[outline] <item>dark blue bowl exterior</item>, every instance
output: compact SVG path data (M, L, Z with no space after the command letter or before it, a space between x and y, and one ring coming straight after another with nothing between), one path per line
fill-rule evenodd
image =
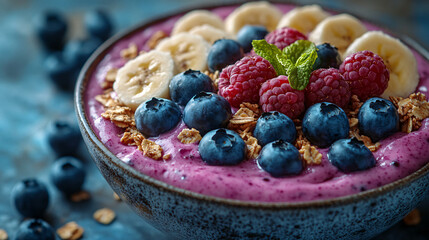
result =
M183 239L368 239L384 231L400 220L421 202L429 192L429 163L411 175L398 181L378 188L354 195L328 200L298 203L266 203L244 202L205 196L174 187L146 176L124 163L107 149L96 136L90 126L85 112L84 93L88 82L95 68L116 42L167 18L161 18L155 21L141 25L114 37L109 40L98 49L88 61L80 75L75 92L75 105L82 134L88 149L100 171L116 193L137 213L158 229ZM409 39L405 39L407 43L411 45L420 52L428 59L429 54L417 44Z

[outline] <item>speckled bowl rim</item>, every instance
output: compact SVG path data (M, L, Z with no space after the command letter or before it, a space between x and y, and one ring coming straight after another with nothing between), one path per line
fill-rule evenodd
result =
M167 192L196 200L237 207L260 209L273 209L277 210L284 209L298 209L321 208L345 205L357 201L374 198L383 194L405 187L420 178L429 173L429 162L418 170L406 177L380 187L355 194L330 199L298 202L261 202L238 200L210 196L201 194L173 186L161 181L145 175L127 164L121 160L114 154L102 143L94 132L90 125L85 111L84 94L87 84L91 77L97 66L105 56L117 42L149 27L154 24L162 22L171 17L197 9L211 9L224 6L234 6L243 2L232 2L214 5L195 7L168 14L150 21L143 22L137 25L117 34L102 44L88 60L81 71L76 85L74 103L78 119L89 138L109 159L116 167L123 169L126 174L138 180ZM429 61L429 52L414 40L405 36L399 38ZM276 1L269 2L283 4L300 5L300 4ZM356 14L351 13L364 21L372 24L378 26ZM329 9L324 7L327 11L338 12ZM391 34L398 37L398 34Z

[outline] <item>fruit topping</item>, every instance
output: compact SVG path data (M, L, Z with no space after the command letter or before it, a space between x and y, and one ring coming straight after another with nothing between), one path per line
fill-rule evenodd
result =
M338 69L332 68L324 69L326 68L321 68L313 71L310 77L309 83L305 90L305 103L307 107L309 107L316 103L323 102L330 102L335 104L342 108L344 108L349 102L351 95L349 85L344 78L340 73Z
M190 69L203 71L207 69L207 56L211 45L198 35L193 34L184 32L165 38L159 42L155 49L159 51L170 53L173 59L174 59L175 67L178 72L182 72Z
M375 166L376 162L374 157L371 151L360 141L355 138L349 139L341 139L333 143L329 149L328 156L329 161L341 171L346 173L368 169Z
M271 79L264 83L262 85L259 92L260 98L259 102L261 107L264 112L277 111L282 113L292 119L296 119L305 111L304 98L304 91L295 90L291 87L287 77L283 75L278 76L278 77Z
M90 36L97 38L103 41L107 40L111 35L113 31L113 24L108 13L100 9L98 9L87 13L84 20L86 28Z
M228 124L232 114L230 105L226 99L214 93L206 92L201 92L196 95L189 101L184 109L183 116L183 120L188 127L197 129L201 135L203 135L212 130L224 127Z
M198 150L199 150L202 160L206 163L210 165L237 165L245 159L246 146L242 138L235 132L231 130L220 128L209 132L203 137L199 144Z
M235 62L243 57L243 50L241 46L238 42L231 39L220 39L215 41L209 50L207 62L210 72L215 72L216 70L221 71L225 67L229 65L234 64Z
M293 28L297 30L306 35L312 31L313 31L316 26L323 20L331 14L326 12L318 5L308 5L306 6L296 7L290 11L285 14L280 21L277 26L278 30L279 28L288 27Z
M276 111L268 112L262 114L258 120L255 128L252 134L258 139L258 143L263 146L271 142L278 140L282 140L291 143L295 142L296 134L296 130L295 126L293 122L290 118L285 115L281 113Z
M174 75L174 70L175 68L173 59L169 53L153 50L143 54L129 61L122 67L118 70L113 87L120 101L134 110L142 103L154 97L161 98L169 98L170 95L169 90L170 81Z
M260 167L274 177L282 177L290 175L297 175L302 171L303 167L303 163L301 159L299 151L291 144L281 140L280 140L269 143L263 147L257 159L257 162Z
M241 28L246 25L258 25L266 27L269 32L273 31L276 27L278 23L282 16L282 12L275 6L267 2L261 1L255 1L246 3L235 9L225 20L225 27L228 32L234 35L236 35Z
M356 52L361 51L368 50L381 57L386 65L389 72L390 80L387 88L381 96L386 99L392 96L395 97L401 97L405 98L415 91L419 81L419 76L416 58L410 49L398 39L392 37L380 31L371 31L366 33L354 41L348 48L343 57L344 58Z
M186 106L187 102L195 95L202 91L209 92L213 92L214 89L211 78L205 74L204 74L199 71L192 70L188 70L174 76L171 80L169 86L171 99L179 105L182 106Z
M24 217L34 218L37 217L42 217L49 204L49 193L45 185L41 182L36 179L26 179L17 183L13 188L11 196L16 209Z
M267 35L266 35L265 39L269 44L273 44L275 45L281 50L298 40L307 40L306 36L300 32L292 28L284 27L284 28L273 30L275 31L271 32Z
M341 108L334 104L325 102L315 104L309 108L307 110L304 116L302 124L302 130L305 137L313 144L319 147L323 148L327 147L337 140L347 138L349 135L349 121L345 113Z
M371 98L364 103L360 109L358 115L358 120L360 133L369 137L370 137L373 142L376 142L385 138L400 130L399 129L399 118L398 113L394 105L390 101L380 98Z
M135 113L135 121L138 131L142 133L146 137L153 137L158 136L162 133L166 132L172 129L180 122L181 118L181 112L180 108L177 104L170 100L161 98L155 98L155 97L141 104L137 109Z
M352 94L356 95L363 101L367 100L368 98L380 96L387 88L389 80L389 72L382 58L372 52L366 50L361 52L357 52L347 57L341 65L340 67L340 71L346 81L349 83Z
M364 34L367 30L365 26L356 18L348 14L337 14L339 15L330 16L326 18L317 25L315 29L311 32L308 39L318 45L324 43L328 43L338 48L339 53L343 55L348 46L357 38Z
M15 234L14 239L17 240L57 240L56 235L54 230L48 223L41 219L30 219L23 221L19 226L17 231Z
M323 43L325 44L318 45L316 46L317 50L317 56L318 56L313 66L314 71L315 70L321 68L330 68L330 67L338 69L341 63L341 57L339 53L338 54L338 49L334 46L333 46L328 43Z
M268 61L261 57L257 56L250 57L245 57L234 64L223 69L220 75L218 85L219 91L219 95L223 96L234 107L238 107L242 102L259 103L259 94L258 94L261 84L270 79L276 77L276 72Z
M84 183L86 174L82 163L78 159L71 157L62 157L54 162L51 168L50 172L50 176L52 181L57 188L59 190L66 195L69 196L80 191Z
M251 25L245 25L245 26L241 28L239 32L237 34L237 40L243 48L244 52L246 53L251 51L252 47L252 41L255 40L259 40L264 39L267 34L268 34L268 30L263 26Z
M204 25L208 25L215 28L220 30L224 30L224 24L221 18L215 14L209 11L205 10L195 10L186 14L179 19L174 25L174 27L172 31L172 35L175 35L182 32L187 32L191 30L196 27Z

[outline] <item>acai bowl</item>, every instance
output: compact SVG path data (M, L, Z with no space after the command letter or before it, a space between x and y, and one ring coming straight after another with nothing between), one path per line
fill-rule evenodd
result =
M156 227L181 238L216 239L281 239L285 237L308 239L356 239L369 238L381 232L398 221L424 198L428 191L428 138L429 124L427 120L422 121L420 129L409 134L399 133L381 142L374 154L377 158L375 167L353 173L340 173L327 159L327 148L320 148L321 158L319 165L305 164L299 176L273 177L259 167L254 158L242 161L238 166L211 166L202 161L198 152L198 143L186 144L178 141L177 136L186 126L182 121L174 129L158 138L148 138L163 148L159 161L147 156L134 145L123 144L121 140L126 129L117 127L111 120L101 116L106 110L95 98L105 92L101 86L112 68L121 68L128 61L127 57L138 58L138 51L151 52L148 43L160 30L169 37L174 25L187 11L138 26L109 40L91 57L81 74L76 92L76 107L82 132L86 143L97 165L114 190L136 211ZM419 84L414 91L427 92L428 80L425 72L429 65L426 52L410 40L406 42L411 48L417 61L420 78ZM227 18L239 5L205 8L223 19ZM413 149L401 160L387 158L395 156L394 150L408 147ZM296 7L288 4L272 4L283 14ZM366 30L380 30L382 29L363 20ZM415 158L419 158L418 164L406 165ZM395 169L394 178L384 170ZM238 107L232 110L231 116L238 111Z

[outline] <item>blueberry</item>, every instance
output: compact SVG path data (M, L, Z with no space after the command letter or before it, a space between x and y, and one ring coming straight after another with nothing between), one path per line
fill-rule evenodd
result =
M82 186L85 180L85 171L83 166L81 162L77 159L73 157L67 156L69 157L63 157L57 160L53 163L51 168L50 175L52 181L57 188L59 190L65 194L68 195L79 192L82 188Z
M229 39L220 39L215 41L209 51L207 60L208 62L208 66L211 72L215 72L217 70L221 71L225 67L236 62L238 60L242 58L244 54L242 48L239 43L233 40Z
M64 54L65 60L72 66L79 71L87 60L96 49L101 45L102 41L98 39L94 38L88 38L90 39L85 39L75 40L68 42L66 46L65 45Z
M291 144L282 140L276 140L278 141L271 142L264 146L256 160L260 168L264 170L274 177L282 177L290 175L294 175L298 174L302 171L303 167L303 163L301 159L300 154L297 148Z
M253 133L256 139L257 138L260 145L263 146L271 142L278 140L282 140L291 143L295 140L296 136L296 129L294 124L292 120L284 114L276 111L268 112L262 114L258 120L255 128Z
M214 93L205 92L201 92L196 95L189 101L184 109L184 114L183 119L185 123L188 127L197 129L202 135L212 130L224 127L227 125L231 117L231 107L228 101L222 97Z
M204 162L210 165L236 165L243 161L245 157L246 146L242 138L235 132L231 130L220 128L209 132L203 137L199 144L198 149L201 157Z
M35 30L40 41L43 46L48 50L62 50L65 40L68 26L66 19L60 12L52 11L47 11L38 16L35 22Z
M259 40L264 39L267 34L268 34L268 30L263 26L245 25L245 26L241 28L237 34L237 40L243 48L244 52L249 52L253 48L252 45L252 41L255 40Z
M330 68L330 67L338 69L341 63L341 58L338 52L337 48L327 43L323 43L325 44L318 45L316 46L317 50L318 57L313 65L313 69L315 70L321 68Z
M345 113L341 108L334 104L326 102L323 102L312 105L306 112L303 119L302 126L303 133L306 138L313 144L323 148L327 147L337 140L349 137L349 122L347 117Z
M23 221L19 226L17 231L15 234L14 239L17 240L54 240L56 239L56 235L54 229L46 222L41 219L30 219Z
M71 155L75 154L80 144L81 140L81 136L80 132L78 128L67 121L63 120L55 120L49 127L47 133L47 139L49 144L54 152L59 156Z
M46 59L44 63L45 70L47 74L53 83L59 88L63 90L73 90L74 88L77 77L77 71L72 64L68 63L64 58L62 52L56 52L49 55Z
M170 100L161 98L157 98L153 97L152 99L148 100L140 105L137 109L135 113L135 120L137 129L146 137L154 137L166 132L174 128L179 122L181 118L181 112L180 108L177 104Z
M18 212L24 217L28 217L32 218L37 217L42 217L47 208L49 204L49 195L46 185L36 179L25 179L15 185L12 191L12 200Z
M360 133L369 137L370 137L373 142L376 142L387 137L391 135L399 130L399 118L398 113L394 105L390 101L380 98L371 98L364 103L360 109L358 115L358 120Z
M88 32L91 36L99 39L103 41L109 38L111 35L113 31L113 26L112 22L108 13L102 10L98 9L90 12L85 15L84 23Z
M341 171L346 173L368 169L375 166L376 162L374 157L371 151L364 145L362 141L357 140L355 137L351 139L341 139L333 143L330 148L328 153L328 157L329 161Z
M211 78L205 74L204 74L199 71L189 70L181 73L174 76L171 81L169 85L171 99L178 104L184 107L190 99L197 94L202 91L209 92L213 92L214 89Z

